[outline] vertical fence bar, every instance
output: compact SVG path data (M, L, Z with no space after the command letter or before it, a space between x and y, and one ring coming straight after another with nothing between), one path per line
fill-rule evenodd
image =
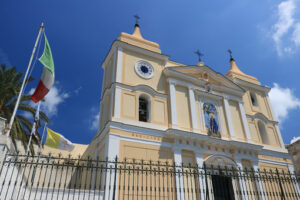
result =
M13 165L13 169L11 173L10 178L9 177L7 187L5 197L4 199L6 199L7 196L10 188L11 180L13 176L15 168L15 163L17 162L14 162L11 164ZM15 161L16 161L17 157L16 156ZM10 168L8 165L8 170ZM0 195L2 192L1 190Z
M21 170L22 160L18 160L19 157L17 156L19 155L17 152L16 163L17 167L19 162L19 169L17 173L17 175L14 182L15 182L13 188L10 199L12 199L15 194L15 189L16 189L19 178L19 177ZM1 171L0 173L0 178L1 176Z
M276 174L278 179L280 190L280 195L282 200L285 200L284 190L283 189L281 179L279 173L278 168L276 168Z
M0 192L1 195L4 188L5 184L5 181L8 179L6 178L10 167L11 161L11 159L9 159L8 162L4 177L1 185L2 185ZM5 166L5 163L4 164Z
M113 200L115 200L116 195L116 191L117 177L117 172L118 162L118 158L116 155L114 163L114 179L113 194Z
M105 199L114 200L118 199L122 200L141 199L170 199L185 200L203 199L207 200L222 197L227 199L234 195L236 199L279 199L283 200L292 199L300 199L298 186L299 180L299 175L294 172L275 169L263 170L262 173L256 164L254 169L229 168L225 165L212 166L208 167L204 162L202 168L197 164L194 165L181 163L179 166L173 161L173 165L166 162L156 162L140 160L133 160L121 162L117 157L112 162L107 159L102 161L82 158L75 159L59 157L27 156L22 155L7 155L1 167L0 173L1 183L1 199L68 199L73 197L73 200L78 199L97 199L101 200ZM231 188L235 188L233 192Z

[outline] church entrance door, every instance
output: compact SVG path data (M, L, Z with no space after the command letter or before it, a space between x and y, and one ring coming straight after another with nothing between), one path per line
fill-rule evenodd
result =
M235 200L234 195L232 181L230 177L228 177L220 175L212 175L212 182L214 197L215 200Z

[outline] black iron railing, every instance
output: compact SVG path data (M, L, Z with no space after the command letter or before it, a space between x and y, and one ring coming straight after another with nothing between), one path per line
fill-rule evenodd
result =
M250 169L239 169L234 167L206 165L200 166L189 164L179 164L160 161L147 161L130 159L118 160L99 159L67 158L48 156L37 156L15 155L7 154L1 166L0 173L0 200L13 199L62 199L66 200L89 199L93 200L112 199L124 199L128 200L149 199L168 199L186 200L203 199L227 200L236 199L300 199L299 187L300 175L287 170L269 169L258 170Z

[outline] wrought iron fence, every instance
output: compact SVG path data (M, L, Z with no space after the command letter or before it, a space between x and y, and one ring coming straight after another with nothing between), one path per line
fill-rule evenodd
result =
M126 159L120 161L116 159L112 161L107 159L106 160L74 158L69 157L67 158L48 156L37 156L15 155L7 154L2 164L0 171L0 200L13 199L62 199L66 200L89 199L93 200L112 199L127 200L150 199L148 200L165 199L189 200L200 199L230 200L233 199L300 199L299 187L300 175L293 172L285 171L281 171L277 169L268 170L239 169L234 167L205 165L201 166L189 164L188 165L165 162L160 162Z

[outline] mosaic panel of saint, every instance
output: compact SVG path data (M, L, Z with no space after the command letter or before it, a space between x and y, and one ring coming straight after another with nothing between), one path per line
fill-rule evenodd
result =
M219 129L218 118L216 107L213 104L209 103L204 103L203 108L205 120L205 125L208 131L208 135L211 136L217 137L221 137Z

